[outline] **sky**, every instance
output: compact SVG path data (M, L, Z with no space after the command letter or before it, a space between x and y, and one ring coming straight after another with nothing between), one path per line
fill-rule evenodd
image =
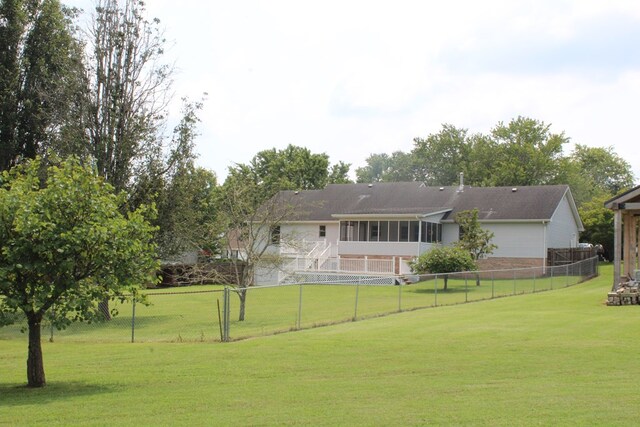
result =
M331 163L350 162L353 178L355 169L365 165L369 154L412 150L414 139L439 132L444 123L486 134L498 124L523 115L550 124L552 133L563 133L571 139L564 149L568 156L576 143L593 147L610 147L631 164L636 180L640 183L640 136L640 3L636 0L435 1L389 0L256 1L146 0L148 16L159 18L169 44L165 59L176 67L171 118L179 118L180 98L200 99L206 91L197 141L198 165L214 171L223 182L231 165L248 162L259 150L284 148L290 144L306 147L314 153L326 153ZM62 1L67 4L92 12L93 0Z

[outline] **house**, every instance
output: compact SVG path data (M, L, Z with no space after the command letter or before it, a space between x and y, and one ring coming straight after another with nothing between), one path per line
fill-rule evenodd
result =
M366 184L332 184L321 190L287 191L279 193L278 197L300 207L277 227L279 242L274 248L282 255L306 260L303 264L297 263L297 268L360 271L378 271L393 274L405 274L409 272L408 261L437 245L449 245L459 240L460 230L454 220L456 213L478 208L478 218L482 227L494 233L493 243L498 245L493 254L480 262L482 269L546 266L547 249L576 247L583 227L569 187L565 185L515 187L485 187L455 186L431 187L419 182L395 182Z

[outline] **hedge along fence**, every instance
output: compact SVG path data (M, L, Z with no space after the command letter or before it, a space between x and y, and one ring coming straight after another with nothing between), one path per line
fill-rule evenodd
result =
M120 314L111 320L91 323L76 323L59 332L45 322L42 335L56 342L205 342L228 341L369 318L404 311L470 302L557 289L571 286L597 275L597 257L573 264L553 267L454 273L448 274L447 290L443 290L445 274L419 276L419 283L392 285L388 277L343 274L339 277L328 275L313 277L314 282L265 287L255 287L247 289L245 321L238 321L239 303L235 288L221 285L194 286L189 288L156 289L144 291L150 304L111 302ZM26 335L20 333L20 323L15 326L0 328L0 339L26 339ZM480 285L475 284L479 277Z

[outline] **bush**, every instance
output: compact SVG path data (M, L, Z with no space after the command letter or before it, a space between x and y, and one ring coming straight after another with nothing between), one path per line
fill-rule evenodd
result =
M469 252L458 247L450 246L442 246L434 248L429 251L424 253L410 264L412 271L419 274L432 273L446 273L475 270L477 267Z

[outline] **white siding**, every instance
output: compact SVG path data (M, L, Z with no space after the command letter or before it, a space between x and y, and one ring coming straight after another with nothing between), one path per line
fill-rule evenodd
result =
M482 227L494 233L493 244L498 245L490 257L519 258L546 258L545 237L545 224L541 221L537 223L481 223Z
M579 230L572 210L566 196L565 196L560 203L549 224L548 229L548 234L547 239L549 248L561 248L574 247L577 245L579 234Z
M541 221L537 223L480 223L481 227L494 233L494 236L491 242L498 246L490 256L491 257L522 258L542 258L546 257L546 249L544 244L545 236L545 226ZM443 225L443 245L449 245L458 241L459 237L459 228L457 224L448 223Z

